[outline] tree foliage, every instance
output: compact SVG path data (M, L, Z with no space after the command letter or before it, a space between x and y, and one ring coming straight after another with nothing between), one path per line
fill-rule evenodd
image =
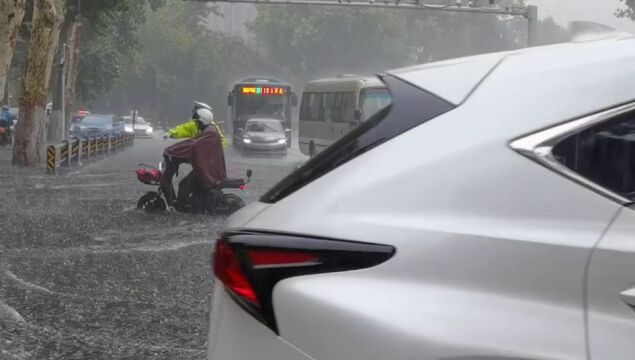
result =
M205 22L214 8L198 3L190 3L177 0L169 0L163 7L154 12L139 29L138 38L142 45L134 59L124 70L126 81L116 86L107 96L94 103L94 107L116 109L122 112L137 109L147 118L168 124L174 124L186 120L192 105L192 101L202 101L210 103L215 109L215 114L222 116L230 83L246 72L257 68L259 62L257 53L251 50L242 40L211 31L205 26Z
M141 46L138 36L139 29L146 20L146 13L157 9L164 4L166 0L111 0L89 1L76 2L76 8L70 10L78 11L83 24L77 92L80 102L93 99L108 91L123 78L125 65L131 62Z
M442 13L417 10L387 9L373 9L260 5L256 19L249 25L250 30L270 61L280 65L285 72L297 79L307 80L315 76L334 75L345 72L366 73L380 71L393 67L485 52L515 48L523 45L526 33L520 20L479 14Z
M623 7L618 8L615 13L617 17L622 18L627 18L633 20L635 20L635 0L621 0L619 1L623 3Z

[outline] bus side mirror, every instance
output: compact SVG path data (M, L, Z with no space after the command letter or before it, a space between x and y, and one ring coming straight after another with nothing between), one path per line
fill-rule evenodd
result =
M231 107L232 105L233 107L233 92L230 92L227 98L227 105Z
M361 120L362 116L362 114L361 110L357 109L354 112L354 119L357 120Z
M295 107L298 105L298 99L296 94L295 93L291 93L291 99L290 97L291 103L291 104L294 108Z

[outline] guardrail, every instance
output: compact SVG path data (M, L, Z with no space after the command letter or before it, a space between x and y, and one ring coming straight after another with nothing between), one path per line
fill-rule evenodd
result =
M127 147L132 146L134 141L134 135L126 133L118 136L104 136L84 138L80 138L74 137L69 140L65 140L58 144L48 146L47 151L47 173L56 173L58 168L63 167L71 168L73 165L82 166L82 159L86 159L95 158L99 156L104 157L123 150Z

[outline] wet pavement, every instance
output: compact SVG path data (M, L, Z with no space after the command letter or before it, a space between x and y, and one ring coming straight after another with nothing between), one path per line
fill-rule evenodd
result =
M211 263L213 244L225 221L225 217L168 213L152 215L134 209L137 200L142 194L155 188L137 182L134 171L138 162L156 164L167 142L151 139L137 139L134 146L114 156L89 163L82 168L65 171L57 175L46 175L43 169L15 169L10 166L10 149L0 149L0 323L0 359L205 359L210 297L214 290ZM232 150L227 153L229 177L242 177L248 168L253 169L254 175L248 191L242 195L249 204L304 160L297 150L293 149L287 158L244 158Z

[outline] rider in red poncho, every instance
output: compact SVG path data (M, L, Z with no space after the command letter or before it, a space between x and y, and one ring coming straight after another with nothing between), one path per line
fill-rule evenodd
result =
M165 149L164 156L167 166L161 184L170 206L175 205L177 210L182 211L186 205L187 200L191 194L195 196L202 191L218 186L219 182L226 180L226 170L222 140L213 125L213 115L209 109L198 109L194 115L194 119L199 127L200 135L193 139L184 140ZM172 178L177 171L180 163L189 163L194 169L179 183L178 196L175 204L174 191L172 185Z

